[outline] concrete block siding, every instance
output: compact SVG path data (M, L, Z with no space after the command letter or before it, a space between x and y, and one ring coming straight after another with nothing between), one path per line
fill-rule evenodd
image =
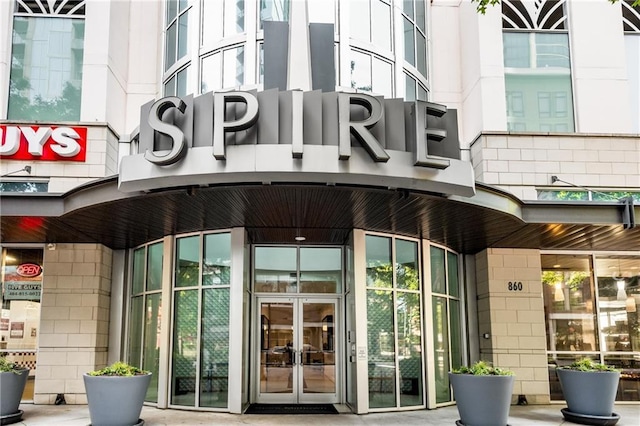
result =
M87 372L103 366L107 363L107 356L112 256L110 249L98 244L57 244L54 250L44 250L44 278L41 304L41 329L39 338L38 365L38 378L35 383L34 404L53 404L57 394L64 394L67 404L87 404L82 375Z
M640 140L637 136L580 134L555 135L513 134L505 133L482 133L471 146L471 157L476 180L488 184L498 186L523 200L537 200L537 188L544 187L561 189L564 184L558 183L552 185L551 176L555 175L567 182L594 189L627 187L638 190L640 186Z
M540 274L541 266L539 250L490 248L476 255L477 290L480 343L480 358L491 362L496 366L514 370L516 377L513 392L513 402L517 401L517 395L525 395L530 404L548 404L550 400L546 350L546 334L544 320L543 300ZM481 338L485 333L489 334L489 339ZM512 289L508 288L511 282Z

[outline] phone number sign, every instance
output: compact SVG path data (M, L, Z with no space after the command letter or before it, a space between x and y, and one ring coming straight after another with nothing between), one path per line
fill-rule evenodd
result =
M39 300L41 296L41 290L42 284L33 282L5 282L4 287L4 300Z

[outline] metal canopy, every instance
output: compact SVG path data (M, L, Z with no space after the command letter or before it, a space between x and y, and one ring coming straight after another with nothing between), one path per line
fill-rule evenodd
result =
M253 184L207 187L194 187L147 193L123 193L118 191L116 177L90 184L62 195L44 194L3 194L1 198L1 238L3 243L101 243L113 249L128 248L172 234L236 227L246 227L251 243L283 243L296 244L295 236L306 236L305 244L344 244L353 228L392 233L432 240L463 253L475 253L489 247L547 249L592 250L640 250L640 227L623 230L620 206L615 204L523 203L506 194L484 186L478 186L478 195L472 199L367 187L290 184L274 185Z

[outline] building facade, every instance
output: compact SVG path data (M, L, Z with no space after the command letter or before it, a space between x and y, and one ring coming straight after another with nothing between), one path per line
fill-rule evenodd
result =
M523 396L531 404L564 400L554 369L585 355L623 369L617 400L640 402L640 226L640 69L640 9L628 1L508 0L480 15L471 1L321 0L172 0L162 1L20 0L0 2L0 108L2 291L1 353L33 369L24 399L38 404L87 403L81 374L121 359L155 373L145 401L157 407L242 413L250 403L339 403L357 413L432 408L454 403L447 376L449 370L481 358L515 371L514 403Z

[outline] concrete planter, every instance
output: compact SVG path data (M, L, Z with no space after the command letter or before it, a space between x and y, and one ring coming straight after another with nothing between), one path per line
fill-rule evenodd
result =
M490 375L486 376L466 374L457 374L449 373L450 382L453 389L458 411L461 419L457 424L477 426L503 426L507 425L515 376L506 376Z
M4 372L0 373L0 416L2 425L14 423L21 419L22 411L19 410L20 403L29 374L30 369L23 369L17 374L10 372Z
M585 372L559 368L556 370L569 411L576 414L607 417L612 416L614 404L621 372L612 371Z
M151 377L151 373L142 375L124 377L120 376L91 376L84 373L83 377L86 390L92 426L130 426L144 423L140 419L140 415Z

